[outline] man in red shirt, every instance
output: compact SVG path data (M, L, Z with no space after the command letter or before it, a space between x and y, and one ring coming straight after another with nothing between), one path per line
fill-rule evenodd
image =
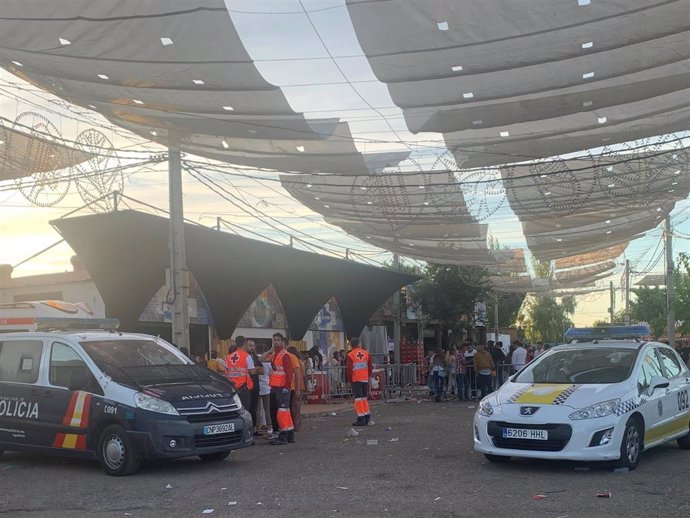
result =
M284 336L280 333L275 333L272 338L273 348L264 356L272 361L273 369L269 377L271 415L275 430L276 424L279 431L278 437L271 440L270 445L284 445L295 442L294 435L294 427L290 410L290 395L293 378L293 370L291 358L284 347Z
M358 337L351 338L352 350L347 354L346 365L346 373L347 381L351 383L353 393L355 400L354 402L357 419L352 426L366 426L370 420L370 411L368 401L368 396L369 380L373 369L371 357L368 352L360 346L360 341Z

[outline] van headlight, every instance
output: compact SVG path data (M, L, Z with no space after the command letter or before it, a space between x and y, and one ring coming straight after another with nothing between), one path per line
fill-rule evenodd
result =
M243 407L242 402L238 394L234 394L233 399L234 403L237 405L238 411L241 414L245 412L245 408Z
M492 416L494 412L493 408L489 401L485 399L484 399L480 401L477 411L478 414L483 416L488 417Z
M570 414L569 417L572 420L580 420L604 417L612 414L616 409L620 403L620 399L614 399L594 404Z
M172 415L180 415L178 411L169 403L160 399L139 392L134 395L135 406L138 408L149 411L154 412Z

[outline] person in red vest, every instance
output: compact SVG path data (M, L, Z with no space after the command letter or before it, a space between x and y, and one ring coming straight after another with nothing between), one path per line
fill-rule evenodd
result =
M294 428L290 408L290 396L293 377L293 368L291 359L284 347L284 336L280 333L275 333L272 338L273 347L262 359L271 359L273 370L269 377L269 385L271 389L270 400L271 412L275 430L275 422L280 433L270 441L270 445L284 445L295 442L294 435Z
M251 401L251 392L253 388L253 381L251 375L255 370L253 359L246 351L246 340L244 336L236 336L234 344L230 347L229 352L226 358L226 371L225 376L234 386L245 408L249 410Z
M369 380L373 369L371 357L368 352L361 347L359 338L356 337L351 339L352 350L347 354L346 365L346 373L347 381L351 383L353 394L355 399L354 403L357 419L352 426L367 426L370 420L370 411L368 399Z

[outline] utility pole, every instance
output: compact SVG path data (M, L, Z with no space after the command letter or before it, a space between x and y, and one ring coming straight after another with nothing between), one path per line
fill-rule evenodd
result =
M397 290L394 295L392 308L394 341L394 356L395 364L401 364L401 303L400 290ZM393 256L393 265L395 269L400 270L400 265L399 254L395 253Z
M673 262L672 239L672 231L670 214L665 217L664 231L665 241L666 263L666 280L667 302L667 338L671 347L674 347L675 339L674 297Z
M610 281L610 306L609 310L610 314L610 324L614 324L615 301L615 294L612 281Z
M221 223L222 219L219 215L217 218L216 229L218 231L222 230L221 229Z
M625 316L624 314L625 325L630 325L631 316L630 313L630 278L631 274L630 267L630 263L629 259L626 259L625 264Z
M499 341L499 313L498 294L495 294L494 314L495 320L495 337L494 341L497 342Z
M168 301L172 295L172 341L179 348L186 347L190 354L188 294L189 282L186 258L186 251L184 229L184 216L181 173L181 159L176 140L172 138L169 144L169 185L170 231L169 237L170 259L169 292Z

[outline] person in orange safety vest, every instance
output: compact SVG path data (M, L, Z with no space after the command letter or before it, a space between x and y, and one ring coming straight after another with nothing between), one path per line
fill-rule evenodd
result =
M352 426L365 426L369 424L371 415L368 400L369 381L372 371L372 360L370 354L360 346L360 339L356 337L351 339L352 350L347 354L346 365L346 373L347 381L351 384L353 393L355 399L354 403L357 419Z
M230 347L229 352L226 358L226 378L233 384L244 407L249 410L251 399L251 391L253 387L253 381L251 375L255 369L253 358L246 352L246 340L244 336L236 336L234 345Z
M271 416L275 432L276 424L279 434L270 441L270 445L284 445L295 442L294 435L294 427L290 409L290 396L294 373L291 359L284 346L284 336L280 333L274 333L272 340L273 348L259 359L272 361L273 370L269 376Z

